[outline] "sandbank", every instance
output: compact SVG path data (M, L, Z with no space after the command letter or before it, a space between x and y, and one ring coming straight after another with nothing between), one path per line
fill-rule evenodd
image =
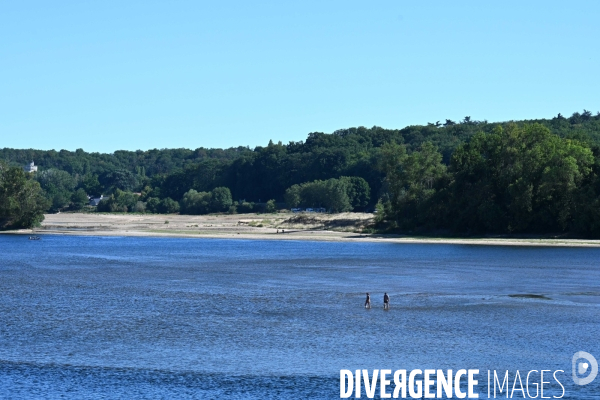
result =
M7 232L27 235L54 234L73 235L112 236L167 237L255 239L266 240L301 240L351 242L412 243L428 243L474 245L536 246L587 247L600 247L600 240L584 239L538 238L451 238L415 237L400 235L363 233L373 224L373 214L363 213L322 214L292 213L263 214L205 215L199 216L167 214L58 213L46 215L41 227L33 229L11 231Z

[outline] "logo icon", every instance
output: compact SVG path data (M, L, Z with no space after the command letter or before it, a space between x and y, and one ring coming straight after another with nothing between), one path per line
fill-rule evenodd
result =
M596 377L598 373L598 364L596 359L592 355L588 353L583 351L579 351L574 354L572 360L572 375L574 383L578 385L586 385L592 382ZM590 369L591 366L591 370L587 377L580 377L587 373Z

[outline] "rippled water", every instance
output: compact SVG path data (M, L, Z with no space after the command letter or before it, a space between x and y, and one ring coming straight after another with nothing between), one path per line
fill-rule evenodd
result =
M5 235L0 236L0 398L339 398L339 369L471 368L505 370L562 369L567 398L600 398L600 379L585 387L574 387L570 378L572 353L581 350L600 356L600 249L469 246L452 245L247 241L241 240L43 236L41 241L28 241L26 237ZM372 293L373 310L363 309L364 295L368 291ZM389 312L381 309L384 291L392 298ZM529 294L545 296L540 298L514 297Z

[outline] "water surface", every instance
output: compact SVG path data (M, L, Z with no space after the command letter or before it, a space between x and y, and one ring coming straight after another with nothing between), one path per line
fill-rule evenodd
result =
M21 236L1 235L0 244L0 398L339 398L339 369L477 368L503 370L562 369L568 398L599 398L600 379L582 389L571 384L571 356L582 349L600 357L599 317L600 313L600 249L481 246L426 244L338 243L327 242L103 237L49 235L36 242ZM364 292L372 294L373 310L364 310ZM392 298L389 312L381 309L384 291Z

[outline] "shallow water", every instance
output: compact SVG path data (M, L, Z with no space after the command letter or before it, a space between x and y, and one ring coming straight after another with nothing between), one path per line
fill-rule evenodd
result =
M103 237L43 236L41 241L29 241L26 237L1 235L0 244L0 398L339 398L339 369L480 368L482 385L487 370L565 370L561 380L567 391L565 398L600 398L600 377L589 386L577 387L571 381L571 356L580 349L600 357L600 249L404 244ZM384 291L392 298L389 312L381 309ZM373 309L364 309L364 292L372 293Z

